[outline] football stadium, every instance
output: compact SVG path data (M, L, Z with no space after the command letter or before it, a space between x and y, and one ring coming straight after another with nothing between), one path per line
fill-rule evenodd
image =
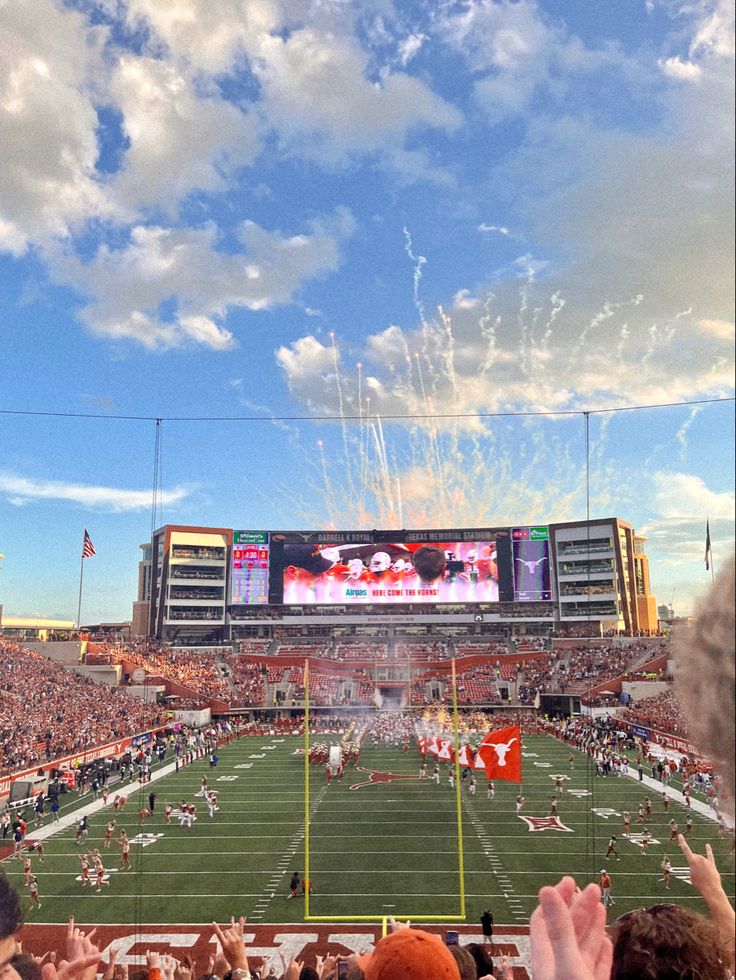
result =
M729 0L0 0L0 980L736 980L736 385L734 111L736 20Z
M63 934L69 914L95 934L103 956L135 966L146 949L203 964L221 942L211 925L245 916L246 945L264 977L284 959L363 956L394 921L410 921L446 940L483 944L490 912L493 925L484 952L516 977L530 976L529 923L541 889L567 877L602 888L609 919L664 902L705 915L711 900L692 865L710 849L726 895L733 897L733 828L722 774L690 737L687 717L673 690L673 638L659 629L643 538L618 517L599 521L526 527L350 532L259 531L165 525L142 548L138 594L127 633L102 624L51 633L6 623L4 639L6 734L2 747L3 869L7 882L24 898L24 950L40 953ZM85 533L87 558L95 548Z

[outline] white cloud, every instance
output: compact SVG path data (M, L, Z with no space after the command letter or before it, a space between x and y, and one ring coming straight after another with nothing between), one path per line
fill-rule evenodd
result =
M217 230L213 224L197 229L134 226L128 244L118 249L101 246L92 260L86 263L68 255L55 257L55 272L62 281L71 281L90 299L79 315L93 332L115 339L131 339L150 349L163 349L185 345L197 345L225 351L234 345L234 336L220 324L231 307L261 310L290 302L303 282L335 270L340 262L339 245L352 231L353 221L348 211L339 208L334 215L312 223L310 233L285 236L247 221L240 226L239 235L244 251L231 255L217 249ZM175 312L167 317L161 313L162 304L173 304Z
M736 328L733 321L704 319L699 321L697 325L705 334L710 335L733 345L736 336Z
M0 472L0 493L5 494L10 503L19 506L35 500L53 500L74 503L87 507L117 512L143 511L151 507L151 490L131 490L109 487L70 483L61 481L32 479L6 472ZM188 491L182 487L171 490L160 490L159 498L161 505L171 505L179 502L187 497Z
M473 296L468 289L461 289L453 296L453 308L461 310L466 310L476 308L480 302L477 297Z
M507 227L484 223L481 223L478 227L478 231L486 233L489 232L496 232L506 237L510 237L510 232Z
M656 508L663 519L692 520L704 524L706 518L733 520L735 511L736 499L733 492L717 492L708 488L701 477L691 474L661 471L653 474Z
M434 93L421 80L402 73L394 73L378 82L367 78L368 57L352 39L304 28L293 32L288 37L264 36L254 63L254 71L261 82L264 109L288 146L327 162L337 162L347 154L377 152L390 159L395 154L400 161L407 136L419 126L453 131L461 123L460 113Z
M688 81L694 81L699 79L702 75L702 68L698 65L689 61L683 61L679 56L675 56L665 59L661 59L657 62L660 68L667 76Z
M693 53L711 54L718 57L729 58L734 57L734 6L731 0L705 0L700 4L690 7L700 18L697 24L697 28L691 47Z
M414 33L401 40L398 50L400 62L404 68L414 58L421 48L423 44L427 39L426 35L419 33Z
M335 374L335 355L333 349L324 345L311 334L295 340L289 347L281 346L276 351L276 360L283 371L290 389L299 396L309 401L310 397L309 389L317 378L321 384L327 378ZM305 381L306 387L302 386Z
M414 179L419 174L439 179L420 152L407 150L406 139L418 126L452 130L461 123L461 114L433 92L419 79L385 66L371 78L369 55L354 37L354 14L347 5L317 4L306 13L298 6L273 0L172 0L163 4L155 0L128 0L127 17L131 26L145 24L173 62L192 71L217 76L248 65L260 84L258 107L267 125L276 129L286 147L334 165L353 153L377 153L395 169ZM399 39L397 64L404 69L428 38L416 30Z
M537 0L517 0L511 3L500 0L468 0L437 19L439 31L464 59L475 77L474 98L492 123L522 115L528 108L537 92L543 89L557 99L564 94L567 82L578 74L594 72L607 65L623 66L626 60L614 45L609 45L597 50L589 49L578 37L570 35L560 21L553 21L546 16Z
M0 143L3 155L0 170L0 248L20 256L32 242L44 242L53 236L65 237L91 217L112 216L116 212L95 172L98 150L96 134L97 116L92 97L93 79L99 69L104 32L91 28L81 14L47 0L36 0L32 3L3 3L3 43L0 49Z
M194 188L211 191L224 189L224 178L238 167L252 163L259 147L255 123L234 105L222 99L197 95L191 81L171 64L159 59L128 55L121 57L112 75L109 92L123 115L123 127L129 142L121 170L115 180L115 191L129 208L152 204L170 207Z
M285 7L277 0L217 0L216 4L208 0L166 0L165 4L157 0L127 0L124 11L128 24L135 29L146 26L153 32L153 39L164 43L168 56L175 60L189 65L192 69L213 75L228 73L258 41L263 35L281 29L286 22Z

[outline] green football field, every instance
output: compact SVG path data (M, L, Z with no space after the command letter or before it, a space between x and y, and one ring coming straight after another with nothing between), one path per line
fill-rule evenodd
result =
M305 872L303 741L296 737L246 737L222 749L220 765L212 771L205 758L138 791L131 786L126 810L116 819L133 840L130 872L121 871L118 844L103 853L110 884L100 893L80 885L78 852L71 829L48 838L44 863L32 860L39 879L42 909L27 912L28 922L63 922L72 911L80 921L106 923L204 923L244 913L253 924L303 922L304 898L287 899L291 871ZM526 924L540 886L572 873L581 886L596 879L604 866L612 876L616 915L642 905L671 900L703 911L703 904L686 878L686 863L676 844L669 844L668 820L673 816L684 826L684 808L673 802L667 815L658 796L627 777L595 778L585 757L579 754L571 771L568 746L548 736L525 736L522 818L549 818L554 774L568 776L558 807L560 829L533 829L514 812L518 786L497 782L495 799L488 801L482 779L473 798L461 785L465 907L469 921L475 922L482 908L492 907L497 924ZM358 771L350 765L343 779L326 785L323 767L310 767L309 867L313 886L311 916L432 916L438 920L461 913L461 879L456 797L443 766L440 782L388 778L379 774L416 777L420 760L417 750L363 747ZM730 896L734 889L732 839L719 837L715 824L695 814L691 846L702 853L706 840L712 843ZM626 808L634 815L648 793L654 812L647 824L654 838L646 855L633 839L624 839L620 813ZM191 829L162 821L163 804L184 799L197 803L197 820ZM115 815L111 806L91 816L88 848L101 847L105 823ZM210 820L204 802L195 795L205 773L219 794L219 812ZM140 829L136 815L151 788L157 793L156 813ZM675 869L671 890L665 891L659 865L667 852ZM2 867L13 882L24 892L20 862L7 858ZM617 834L620 859L604 858L610 833Z

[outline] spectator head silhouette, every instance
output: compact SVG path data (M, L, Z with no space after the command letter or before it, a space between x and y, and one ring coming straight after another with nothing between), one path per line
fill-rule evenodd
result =
M677 905L667 904L634 910L620 917L610 928L614 946L611 980L699 980L703 978L727 978L727 958L719 932L714 923L700 915Z
M376 946L374 952L362 964L366 980L460 980L460 972L451 952L438 936L417 929L402 929L381 939Z
M17 951L16 943L17 935L22 925L23 920L20 899L4 875L0 875L0 970L3 976L3 980L20 980L20 976L11 963Z

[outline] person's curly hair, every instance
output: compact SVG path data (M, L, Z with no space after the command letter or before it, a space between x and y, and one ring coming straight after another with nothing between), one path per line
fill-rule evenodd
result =
M479 975L475 959L469 950L463 947L456 945L448 946L449 950L457 964L461 980L477 980Z
M734 801L734 759L736 752L734 741L735 619L735 558L733 554L722 566L712 587L699 604L694 628L678 632L676 637L675 654L677 669L676 682L678 694L687 710L688 725L699 750L715 761L726 784L726 805L733 813Z
M729 974L726 965L728 961L718 929L709 919L676 905L660 905L645 909L639 909L624 915L613 923L610 930L614 946L611 980L724 980Z
M435 547L427 545L423 545L412 554L412 560L414 567L420 578L424 582L430 583L435 581L444 573L446 566L446 559L443 551Z

